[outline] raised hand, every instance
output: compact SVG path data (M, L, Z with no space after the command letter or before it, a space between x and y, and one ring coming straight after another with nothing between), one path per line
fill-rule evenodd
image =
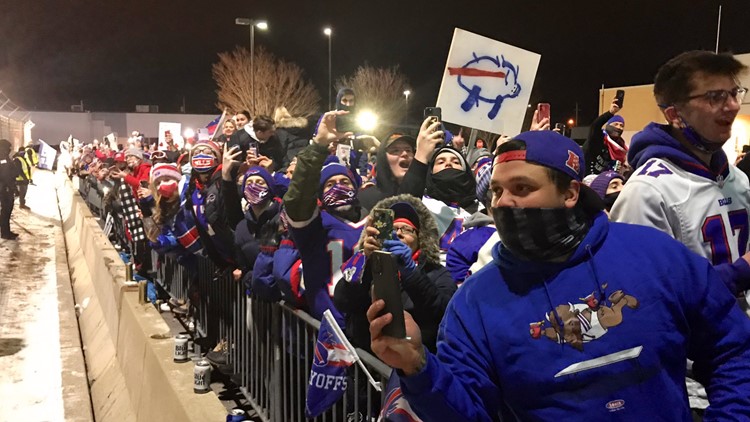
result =
M367 318L370 323L371 347L376 356L389 366L400 369L407 375L415 374L423 368L426 360L424 348L422 344L420 329L408 312L404 312L405 323L407 338L401 339L383 335L381 330L392 321L392 315L388 313L379 317L378 314L385 308L385 301L376 299L367 310Z
M417 137L416 146L415 159L426 164L429 160L433 153L444 141L444 132L438 129L440 126L440 122L435 120L431 117L427 117L423 122L420 128L420 131Z

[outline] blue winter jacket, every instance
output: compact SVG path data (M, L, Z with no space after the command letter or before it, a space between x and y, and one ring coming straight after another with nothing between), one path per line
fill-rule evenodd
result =
M499 243L494 252L494 265L487 265L464 283L452 300L441 324L437 357L427 352L427 363L418 374L400 379L403 392L412 407L423 420L458 421L518 420L641 420L691 420L685 385L686 357L695 361L694 369L701 373L712 405L705 412L705 421L750 419L750 320L742 312L710 263L668 236L652 228L608 222L603 212L594 218L591 229L572 257L560 264L520 261Z

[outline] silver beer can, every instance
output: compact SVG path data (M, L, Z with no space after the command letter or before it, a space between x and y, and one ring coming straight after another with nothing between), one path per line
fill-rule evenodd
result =
M185 334L178 334L174 339L174 349L173 358L174 362L182 363L188 361L188 346L189 336Z
M211 367L208 361L203 359L195 363L194 372L194 392L198 394L202 394L210 392L210 383Z

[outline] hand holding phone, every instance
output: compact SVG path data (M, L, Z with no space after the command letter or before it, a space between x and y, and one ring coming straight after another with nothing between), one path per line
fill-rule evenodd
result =
M406 338L406 333L403 304L401 297L401 291L395 259L391 253L380 251L375 251L368 259L367 265L369 266L372 277L372 289L371 293L373 300L382 299L385 303L385 307L377 316L381 316L389 313L393 316L391 322L383 328L382 333L384 335L396 338Z
M550 119L550 108L551 108L549 103L538 103L537 108L537 120L536 118L537 123L540 123L546 118L549 123Z
M428 126L436 122L442 122L442 112L440 107L426 107L424 110L424 118L429 119ZM441 139L444 139L444 136L441 136Z

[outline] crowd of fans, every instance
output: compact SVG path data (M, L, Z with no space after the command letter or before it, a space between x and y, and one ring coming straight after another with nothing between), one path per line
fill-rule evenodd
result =
M415 136L396 132L381 141L350 130L349 112L356 105L354 91L344 88L337 97L337 110L324 113L316 123L293 117L281 106L273 117L239 111L224 122L219 136L178 147L169 135L161 148L136 136L114 150L109 144L63 145L58 167L110 187L107 192L126 209L123 225L136 244L135 269L146 278L152 249L194 271L196 256L204 256L244 285L247 296L266 301L282 300L319 318L329 309L354 345L371 351L400 372L403 391L418 414L445 420L491 420L500 415L534 419L605 414L618 397L633 415L662 414L658 400L673 404L670 415L688 413L684 383L686 358L696 361L690 376L707 385L711 405L704 415L749 414L748 394L739 392L750 383L750 323L731 297L742 297L750 285L750 256L747 250L750 183L720 151L746 91L736 81L745 68L730 55L689 51L667 63L656 77L655 95L668 123L650 125L627 145L622 137L625 124L618 101L594 121L583 148L548 127L550 121L533 119L531 131L494 141L470 140L468 127L449 130L440 122L426 119ZM377 316L383 301L372 302L368 259L375 250L390 251L397 263L409 339L393 339L379 334L389 316ZM554 374L582 357L584 347L593 359L620 350L643 344L639 370L604 365L576 380ZM384 240L374 225L373 209L393 209L393 233ZM690 388L690 403L697 416L708 407L705 390ZM655 227L693 250L650 230L609 223L616 221ZM591 397L605 400L595 409L588 407Z

